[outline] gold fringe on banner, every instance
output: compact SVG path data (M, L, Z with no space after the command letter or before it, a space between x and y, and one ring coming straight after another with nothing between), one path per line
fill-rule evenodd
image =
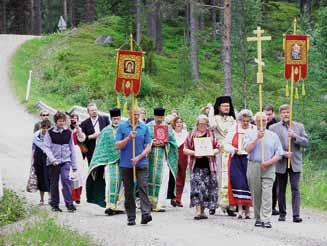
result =
M125 101L123 111L123 115L128 116L128 104L126 99Z
M297 100L299 100L299 98L298 85L295 89L295 97L293 97Z
M305 84L303 80L302 87L302 95L303 97L306 96Z
M145 58L143 53L142 60L142 69L145 69Z
M117 50L116 57L116 67L118 64L118 52Z
M288 97L289 97L289 89L288 80L286 83L285 92L285 96Z
M119 108L121 108L120 98L118 93L117 96L117 108L121 109Z

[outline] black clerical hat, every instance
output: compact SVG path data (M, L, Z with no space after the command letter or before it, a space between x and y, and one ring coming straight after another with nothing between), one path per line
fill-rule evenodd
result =
M154 116L164 116L165 114L165 109L161 107L156 107L158 108L154 108Z
M214 114L217 115L219 114L219 106L224 103L229 103L230 107L230 110L229 115L233 117L234 119L236 118L235 115L234 109L232 101L232 98L229 96L219 96L221 97L217 97L216 100L214 107Z
M117 117L121 116L121 110L118 108L113 108L109 110L111 118L113 117Z

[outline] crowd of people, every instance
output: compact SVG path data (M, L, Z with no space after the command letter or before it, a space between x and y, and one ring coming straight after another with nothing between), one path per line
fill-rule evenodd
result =
M53 212L61 212L58 187L62 187L63 198L68 211L73 213L80 201L83 188L86 192L87 202L96 204L104 208L104 212L109 216L126 213L128 225L135 225L137 207L142 212L141 224L146 224L152 221L152 213L166 211L167 207L183 207L182 197L188 168L190 173L190 189L189 206L195 208L194 220L207 219L209 215L214 215L217 211L239 219L251 219L250 207L252 207L256 227L271 228L271 215L278 215L281 222L286 221L286 204L285 193L289 178L291 183L293 223L303 222L300 216L300 197L299 186L302 169L302 149L308 145L308 137L302 124L294 121L290 127L290 105L279 106L280 121L276 119L273 106L267 105L255 115L247 108L235 113L231 97L222 96L217 98L214 105L210 104L203 108L197 117L195 126L188 128L177 110L173 110L170 114L166 114L165 109L161 107L153 109L153 118L147 118L145 108L134 108L130 110L128 119L122 118L120 109L114 108L109 111L110 117L99 115L96 104L90 103L87 108L90 117L80 123L78 114L69 114L58 111L53 118L53 124L49 119L49 113L41 112L40 121L35 125L33 143L33 157L27 191L40 191L40 205L45 205L45 193L48 193L48 202ZM84 160L88 163L87 177L83 176ZM163 132L163 139L159 131Z

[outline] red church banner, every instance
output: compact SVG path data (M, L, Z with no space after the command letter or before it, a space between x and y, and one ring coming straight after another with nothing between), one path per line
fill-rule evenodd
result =
M141 85L142 63L143 52L139 51L119 50L117 55L116 86L116 93L124 93L125 96L129 96L132 92L135 96L139 93Z
M306 35L286 35L285 38L285 78L290 80L292 72L292 68L293 66L294 78L295 83L301 79L305 79L307 75L308 67L308 42L309 37Z

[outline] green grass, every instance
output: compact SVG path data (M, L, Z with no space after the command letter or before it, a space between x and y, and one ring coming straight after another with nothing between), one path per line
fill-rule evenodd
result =
M327 211L327 181L326 183L327 177L327 170L321 169L323 170L317 170L317 168L312 166L315 164L309 161L306 161L304 167L303 175L301 183L301 197L302 205L309 207L314 207L323 210Z
M89 238L81 235L65 226L64 227L57 225L55 219L47 216L48 215L40 215L33 222L26 224L23 231L14 233L7 235L0 239L0 245L12 246L39 245L50 245L73 246L83 246L94 245Z
M15 222L26 217L27 213L28 213L25 200L20 197L14 192L13 191L8 189L4 189L4 193L2 198L0 201L0 227L4 225L10 224Z
M55 222L55 218L49 216L46 210L28 205L25 200L9 189L4 189L4 195L0 202L0 232L1 230L1 226L8 225L22 220L26 220L23 231L19 232L14 231L7 235L1 235L0 242L0 246L37 245L74 245L78 246L95 245L86 236L82 236L78 233L65 226L60 226Z

